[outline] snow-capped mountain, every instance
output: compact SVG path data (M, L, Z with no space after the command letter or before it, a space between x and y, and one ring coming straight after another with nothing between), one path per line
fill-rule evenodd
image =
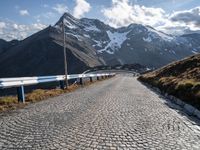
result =
M8 42L0 40L0 77L27 76L51 75L62 74L64 73L63 64L63 42L62 25L64 21L66 40L68 69L70 73L79 73L91 67L103 65L133 64L137 63L151 68L154 67L160 67L166 64L193 54L200 53L200 34L194 34L178 36L172 36L156 30L149 26L145 26L138 24L132 24L126 27L114 28L96 19L90 19L86 18L78 19L66 12L54 26L50 26L43 30L21 41L16 41Z
M118 64L122 64L139 63L143 65L154 67L159 67L164 65L172 61L180 59L186 56L194 54L200 52L200 42L193 36L188 35L178 37L166 34L155 29L149 26L145 26L138 24L132 24L126 27L118 28L117 29L109 26L98 20L85 18L79 19L74 18L74 17L66 12L56 24L55 27L59 30L64 18L64 25L65 23L66 35L71 38L72 38L78 42L82 42L95 48L98 56L105 60L106 63L110 65Z

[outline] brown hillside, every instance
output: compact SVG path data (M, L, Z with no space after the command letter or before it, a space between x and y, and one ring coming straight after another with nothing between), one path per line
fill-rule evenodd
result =
M173 95L185 101L186 102L191 104L196 107L200 109L200 54L198 54L182 60L170 64L162 68L152 72L143 75L139 77L139 80L146 82L154 86L158 87L161 91L166 92L171 95Z

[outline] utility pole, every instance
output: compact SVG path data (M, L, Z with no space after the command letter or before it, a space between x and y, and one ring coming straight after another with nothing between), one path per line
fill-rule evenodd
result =
M67 68L67 63L66 50L65 37L65 31L64 18L63 19L62 25L63 31L63 45L64 59L64 66L65 76L65 80L66 88L68 88L68 82L67 77L68 73Z

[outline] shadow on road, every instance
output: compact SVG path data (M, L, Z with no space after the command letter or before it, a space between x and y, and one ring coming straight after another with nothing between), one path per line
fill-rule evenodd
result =
M180 106L174 103L168 98L163 95L159 92L152 88L148 85L144 83L139 81L139 82L151 91L157 94L159 97L160 98L164 101L164 105L165 103L169 108L173 109L182 116L186 117L195 124L199 126L200 126L200 121L197 117L190 115Z

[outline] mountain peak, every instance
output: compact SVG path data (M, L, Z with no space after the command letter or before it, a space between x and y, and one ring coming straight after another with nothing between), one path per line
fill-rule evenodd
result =
M62 16L61 18L76 18L69 13L69 12L65 12Z
M59 20L55 25L56 26L60 26L63 22L64 21L65 26L69 27L72 26L76 26L78 24L79 20L80 19L75 18L74 16L67 12L65 12L61 17Z

